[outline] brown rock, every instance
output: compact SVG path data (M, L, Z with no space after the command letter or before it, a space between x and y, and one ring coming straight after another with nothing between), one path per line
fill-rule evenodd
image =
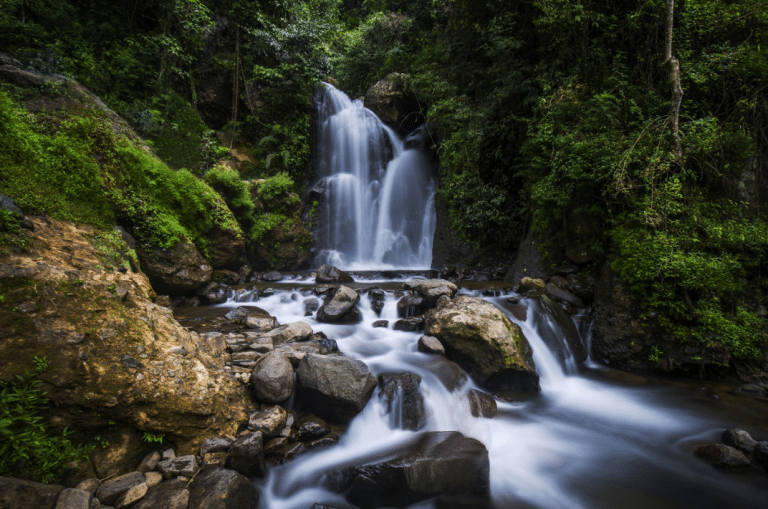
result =
M696 449L695 454L714 466L723 469L730 469L741 468L750 466L750 461L743 453L732 447L721 444L711 444L701 446Z
M156 291L173 295L199 288L211 280L213 269L209 263L199 252L193 243L185 242L179 242L174 248L165 250L160 248L155 248L148 251L139 246L136 251L140 259L142 268L149 278Z

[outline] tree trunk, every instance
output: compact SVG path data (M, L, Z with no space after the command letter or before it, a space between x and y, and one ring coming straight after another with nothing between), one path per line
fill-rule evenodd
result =
M669 74L671 89L671 106L669 122L670 126L670 139L676 159L679 161L682 157L682 149L679 131L679 118L683 92L680 81L680 65L678 59L673 56L672 50L672 46L674 19L674 8L675 4L674 0L666 0L667 7L666 18L665 51L665 62L669 67Z

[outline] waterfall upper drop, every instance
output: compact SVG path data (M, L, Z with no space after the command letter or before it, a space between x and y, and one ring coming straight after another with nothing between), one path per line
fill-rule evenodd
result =
M406 149L403 142L394 131L383 124L373 112L363 107L361 100L351 101L347 95L326 83L316 97L318 112L318 172L321 182L315 189L323 189L320 224L315 236L318 250L314 262L318 266L325 263L352 269L390 268L429 269L432 259L432 245L436 222L434 201L436 182L432 175L434 164L428 153L420 149Z

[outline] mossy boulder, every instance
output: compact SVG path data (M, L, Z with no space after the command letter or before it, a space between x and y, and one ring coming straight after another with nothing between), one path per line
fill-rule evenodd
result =
M248 397L240 384L224 374L222 361L197 334L189 332L176 321L169 309L152 303L155 294L145 274L102 269L103 255L91 242L95 232L92 227L32 217L35 228L26 251L13 251L0 260L0 323L0 379L8 380L35 367L35 358L46 358L47 368L39 376L52 403L49 420L53 429L68 428L81 435L107 427L111 421L154 434L162 434L177 445L178 453L193 451L202 440L213 435L234 435L239 417L244 419Z
M430 312L426 315L426 335L435 337L444 345L447 358L456 362L482 383L492 388L531 392L539 390L539 379L532 357L532 350L521 329L507 318L503 312L490 303L478 297L461 296Z
M171 249L159 248L148 249L142 248L137 249L137 253L141 261L141 266L151 281L154 288L158 293L174 295L200 288L211 280L213 268L209 263L200 253L194 244L187 242L180 242Z

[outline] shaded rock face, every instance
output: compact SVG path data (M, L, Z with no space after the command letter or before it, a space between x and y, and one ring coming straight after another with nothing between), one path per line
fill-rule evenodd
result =
M364 106L372 111L387 125L396 131L400 136L404 137L424 122L418 98L409 85L409 78L406 74L392 73L386 78L373 85L365 94Z
M136 251L140 259L142 268L149 278L154 289L160 293L174 295L199 288L211 280L213 268L192 243L186 242L180 242L174 248L166 250L159 248L155 248L150 251L145 251L141 246Z
M258 432L255 432L239 437L230 447L226 465L227 468L245 476L252 477L262 477L266 472L266 465L264 456L263 437L262 433Z
M316 315L317 321L332 323L342 321L345 315L354 308L359 301L360 297L357 292L345 286L340 286L331 298L327 300L317 311Z
M565 254L568 259L574 263L581 265L593 261L598 255L598 251L596 247L600 238L601 230L600 221L591 215L583 212L572 212L566 216L566 237Z
M437 338L445 348L447 358L456 362L482 383L493 388L506 389L529 392L539 390L538 375L535 370L530 345L518 326L514 324L497 308L485 300L475 297L460 296L442 307L429 312L426 317L426 334Z
M318 284L351 283L355 280L348 273L343 271L332 265L327 264L320 267L317 272L315 281Z
M512 267L504 278L505 281L510 283L520 281L523 277L528 277L540 279L546 278L547 274L544 268L541 252L539 251L540 241L531 231L526 238L520 243L515 261Z
M173 479L149 488L144 498L132 507L135 509L187 509L190 495L189 487L186 483L176 479Z
M307 354L299 365L297 372L297 396L303 408L333 422L346 423L363 410L375 389L377 382L366 365L362 361L336 355L325 356L313 354Z
M335 488L339 491L346 492L347 499L352 503L363 508L369 508L391 506L402 507L443 494L472 494L484 499L489 498L489 464L488 453L484 445L475 439L467 438L457 432L431 432L422 434L406 453L392 460L358 467L342 474Z
M65 222L32 218L35 223L34 239L27 253L11 253L0 261L0 282L15 288L20 302L35 301L38 310L23 318L23 327L18 327L18 317L9 304L0 304L0 378L5 380L34 366L34 357L47 357L49 369L40 375L46 391L54 406L53 416L61 426L83 430L103 428L108 420L124 423L128 427L174 437L181 453L197 448L198 442L209 436L235 434L240 413L245 418L246 393L238 383L223 374L223 361L211 355L206 342L178 324L170 309L151 303L155 294L146 276L140 273L105 272L97 267L102 263L97 250L90 244L94 229ZM128 292L122 299L109 288L122 287Z
M200 473L189 485L189 509L258 509L259 495L248 478L234 471L221 468L213 468Z
M384 374L379 376L379 384L380 388L379 399L383 401L392 422L396 427L409 430L420 430L426 423L426 414L424 398L419 389L421 379L418 375L406 372L397 374Z
M29 508L40 509L54 509L60 494L65 487L57 485L48 485L12 478L0 477L0 507L11 509L25 509Z
M542 338L552 352L562 361L563 363L570 353L576 363L583 363L587 358L587 353L582 343L577 329L573 321L563 308L545 295L541 295L540 301L542 313L534 314L534 323L538 323L549 317L554 322L555 327L541 325L539 329Z
M214 228L207 236L209 243L208 251L210 258L210 264L214 270L228 269L236 272L241 266L247 263L246 248L242 230Z

